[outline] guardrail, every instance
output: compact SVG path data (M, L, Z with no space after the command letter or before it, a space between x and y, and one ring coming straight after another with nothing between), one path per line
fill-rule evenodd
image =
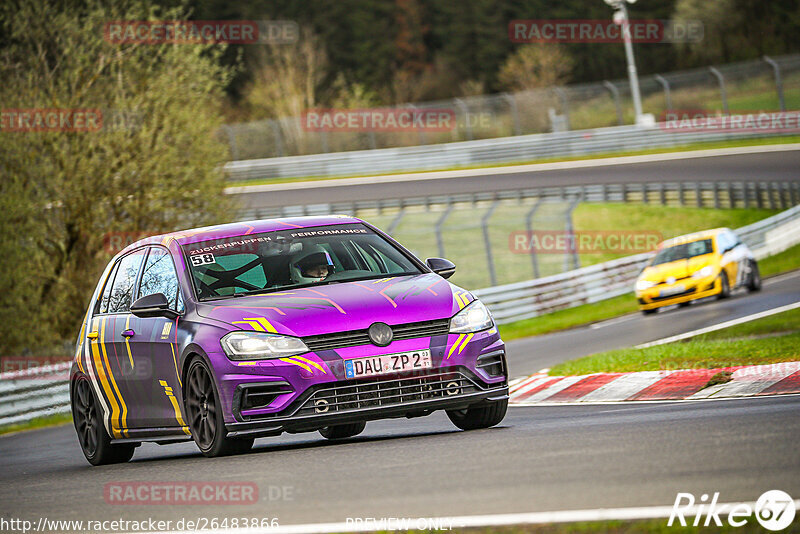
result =
M488 306L498 323L502 324L584 304L596 302L631 292L636 278L653 254L644 253L582 268L539 279L477 290L472 292ZM800 204L774 216L736 230L740 238L751 248L758 259L780 252L800 242Z
M28 369L0 374L0 426L4 426L27 421L35 418L70 412L68 374L72 362L62 362Z
M630 292L635 278L653 254L645 253L618 259L538 279L473 291L475 295L488 305L497 322L501 324L587 303L596 302ZM46 366L0 374L0 427L26 421L34 418L70 412L67 374L72 362L64 362ZM779 252L800 242L800 204L776 215L737 230L738 235L754 252L759 259Z
M601 153L672 147L694 143L789 135L797 135L797 129L762 132L749 130L695 131L672 130L665 127L665 122L650 127L624 126L509 137L428 145L248 160L228 162L224 167L230 181L242 182L275 178L297 178L360 175L427 170L500 163L530 161L546 157L579 156ZM767 123L786 114L766 113Z

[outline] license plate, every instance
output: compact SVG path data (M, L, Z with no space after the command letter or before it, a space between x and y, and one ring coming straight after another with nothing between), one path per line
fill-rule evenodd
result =
M391 373L430 368L433 366L429 349L417 351L391 354L352 359L345 361L345 370L346 378L356 378Z
M670 288L667 288L659 291L659 296L665 297L663 296L669 296L685 292L685 285L678 285Z

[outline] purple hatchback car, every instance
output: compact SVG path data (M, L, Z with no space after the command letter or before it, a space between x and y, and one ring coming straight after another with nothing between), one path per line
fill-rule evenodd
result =
M129 461L140 442L169 443L193 439L204 455L213 456L246 451L256 437L315 431L332 440L360 434L369 419L423 416L444 409L455 426L465 430L494 426L504 418L508 402L507 369L503 344L488 309L468 292L445 281L456 269L450 261L433 257L424 263L384 233L359 219L341 216L278 219L229 224L154 237L130 245L108 264L92 297L77 344L70 389L74 422L81 447L90 464Z

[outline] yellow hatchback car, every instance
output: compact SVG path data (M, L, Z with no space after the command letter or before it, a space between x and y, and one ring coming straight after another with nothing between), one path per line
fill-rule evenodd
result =
M761 280L756 259L748 247L729 228L719 228L672 238L660 244L655 255L639 276L634 287L640 310L645 314L655 313L659 308L675 304L686 307L694 300L716 295L720 299L727 298L733 289L744 286L750 291L758 291L761 287Z

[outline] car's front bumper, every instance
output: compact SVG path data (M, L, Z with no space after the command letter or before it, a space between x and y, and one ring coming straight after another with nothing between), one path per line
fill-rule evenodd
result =
M661 284L645 290L636 291L636 296L638 300L640 310L648 310L677 304L716 295L720 293L722 287L719 279L712 276L700 278L688 278L680 280L671 285ZM674 290L675 286L683 285L683 291L675 294L663 296L663 292Z

